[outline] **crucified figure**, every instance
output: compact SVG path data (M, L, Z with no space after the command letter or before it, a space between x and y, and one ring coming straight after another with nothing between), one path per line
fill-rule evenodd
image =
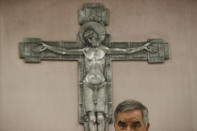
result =
M104 112L106 107L106 101L105 96L107 95L106 92L106 80L104 75L105 63L105 55L108 54L115 52L127 53L130 54L138 52L143 50L150 51L152 51L147 47L152 43L146 42L142 47L124 49L118 48L109 48L101 43L103 42L103 41L105 37L105 29L99 24L90 22L90 24L88 23L84 26L86 27L81 35L83 39L87 46L85 48L79 49L64 49L51 46L45 43L43 43L37 51L41 52L45 50L49 50L56 53L64 55L73 53L74 52L81 54L83 54L85 59L85 75L83 79L83 95L85 106L85 110L88 117L88 121L89 129L91 131L105 131L105 114Z

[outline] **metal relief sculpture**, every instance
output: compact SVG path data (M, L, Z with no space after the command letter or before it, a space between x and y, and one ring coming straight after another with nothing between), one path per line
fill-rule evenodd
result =
M112 89L111 85L112 81L111 76L111 61L116 60L140 60L147 61L150 63L161 63L168 59L168 44L161 39L149 39L144 42L110 42L110 35L107 33L105 28L108 24L109 11L100 3L88 3L83 5L83 8L79 10L79 18L80 30L77 37L79 41L45 41L38 38L28 38L19 43L19 47L20 57L26 61L24 62L34 63L38 63L42 60L73 60L78 62L79 66L79 112L79 122L83 124L85 131L108 131L108 127L112 120Z

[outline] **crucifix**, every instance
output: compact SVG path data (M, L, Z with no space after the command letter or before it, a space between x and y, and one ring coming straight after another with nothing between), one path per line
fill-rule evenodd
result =
M79 20L80 28L79 32L77 36L77 41L50 41L42 40L38 38L27 38L22 42L19 43L19 52L20 58L23 58L25 62L30 63L38 63L42 60L50 60L73 61L77 61L79 69L79 87L78 85L79 92L78 111L79 123L84 124L84 131L108 131L108 127L111 122L112 124L112 89L111 62L116 60L119 61L137 60L140 61L148 61L148 63L163 63L169 57L168 44L161 39L149 39L143 42L110 42L110 35L106 31L105 26L109 25L108 24L109 18L109 11L102 4L98 3L86 3L79 11Z

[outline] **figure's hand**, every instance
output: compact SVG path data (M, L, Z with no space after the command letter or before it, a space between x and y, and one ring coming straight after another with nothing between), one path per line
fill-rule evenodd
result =
M144 44L143 48L145 48L143 49L152 53L154 53L158 52L158 50L155 46L147 47L153 43L147 42L148 43Z
M47 45L44 43L42 43L42 47L40 49L41 52L47 49Z
M44 43L41 44L37 46L32 49L34 52L41 52L46 50L47 48L46 44Z
M147 51L151 52L153 51L149 48L147 47L153 43L147 42L148 43L144 44L143 49Z
M147 42L147 43L143 45L146 46L146 47L152 44L151 42Z
M67 54L66 49L58 48L48 45L44 43L42 43L43 49L43 51L47 49L56 53L64 55Z

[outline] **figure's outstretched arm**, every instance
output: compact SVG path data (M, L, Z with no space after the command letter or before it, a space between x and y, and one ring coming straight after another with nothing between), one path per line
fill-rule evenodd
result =
M135 48L129 48L125 50L127 50L126 53L130 54L138 52L142 50L145 50L151 52L151 51L152 50L147 47L152 43L148 42L146 43L142 46Z
M83 53L83 49L68 49L57 47L52 46L42 42L41 46L40 46L35 49L34 50L34 51L41 52L46 51L44 50L49 50L58 54L63 54L61 55L70 54L82 54Z
M142 46L134 48L129 48L125 49L119 48L107 48L110 54L111 53L115 53L113 52L120 53L125 53L132 54L138 52L142 50L151 51L149 52L153 51L147 47L152 43L148 42L146 43Z

